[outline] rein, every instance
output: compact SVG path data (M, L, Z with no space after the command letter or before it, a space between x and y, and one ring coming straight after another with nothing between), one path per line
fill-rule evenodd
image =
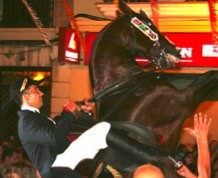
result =
M138 78L143 77L147 80L148 79L144 76L147 75L152 75L154 70L153 68L145 73L143 70L139 70L138 68L133 68L135 69L130 70L126 76L122 77L108 86L106 88L99 92L89 99L87 100L90 102L97 102L103 99L109 95L112 94L117 94L123 92L122 88L123 89L130 81L133 81ZM118 106L122 103L123 99L131 93L138 89L145 81L146 80L142 80L130 90L127 91L126 95L124 95L121 97L119 99L115 104L111 111L102 119L100 120L104 120L107 118L116 110L117 106ZM84 117L88 120L93 117L88 116L87 114L81 113L83 116ZM77 101L75 102L79 105L84 105L84 102L82 101ZM76 114L80 115L79 113Z
M100 119L102 120L106 120L117 108L123 101L126 97L137 89L142 83L142 82L140 82L138 84L134 86L134 87L126 92L126 94L118 98L120 99L118 100L117 101L114 105L112 109L111 108L110 112L109 112L104 116L105 117ZM125 84L129 83L127 82L123 83ZM143 80L143 84L144 82Z
M136 85L129 90L122 96L119 99L114 105L113 108L100 120L106 120L117 108L123 101L127 96L135 91L142 85L146 82L153 73L153 70L149 70L151 71L145 73L143 70L133 69L127 74L129 75L126 76L121 78L110 85L88 100L88 101L93 102L97 102L103 99L107 96L111 94L116 94L120 92L123 92L122 88L126 86L130 81L133 81L137 79L141 79ZM162 144L160 139L159 136L147 128L139 124L131 122L121 121L106 121L109 122L116 128L125 131L127 135L128 134L132 135L132 137L136 137L142 141L140 142L149 143L158 146ZM79 111L75 112L83 119L88 121L87 125L92 126L99 122L92 118L94 117L88 115L84 112L77 112ZM77 104L84 104L84 102L77 102ZM86 126L85 129L87 129Z
M143 70L141 70L134 69L130 71L127 76L123 77L118 80L114 82L109 86L105 88L105 89L101 91L93 97L88 100L91 102L97 102L99 101L110 94L117 94L122 92L123 94L123 90L122 90L125 86L129 84L130 81L135 81L140 78L142 78L137 84L130 89L126 88L125 87L126 92L123 96L119 97L119 100L117 100L113 107L104 117L105 118L101 118L101 120L106 120L117 108L123 101L127 96L137 90L141 85L145 83L145 81L149 79L148 75L152 75L154 70L153 69L145 73Z
M138 70L138 68L135 68L128 72L129 73L125 76L120 78L105 88L103 90L99 92L94 96L87 101L94 102L96 102L100 100L105 97L105 96L109 94L113 94L116 91L120 92L119 91L119 90L131 81L132 81L137 78L146 74L148 74L148 75L153 73L154 69L152 69L149 71L145 73L143 70Z

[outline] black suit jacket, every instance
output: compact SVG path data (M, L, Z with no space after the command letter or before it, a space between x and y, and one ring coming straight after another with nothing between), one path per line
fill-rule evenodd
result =
M66 137L70 131L71 131L76 120L73 114L67 111L63 111L60 116L60 120L55 124L50 120L46 117L39 113L37 113L27 110L22 110L18 112L19 119L18 124L18 132L20 140L30 160L35 164L41 175L47 174L50 170L51 166L56 158L57 154L61 153L68 147L70 143Z

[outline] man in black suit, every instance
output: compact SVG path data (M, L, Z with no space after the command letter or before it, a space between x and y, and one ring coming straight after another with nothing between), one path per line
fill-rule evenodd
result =
M159 157L165 154L154 149L154 150L124 136L112 128L110 123L104 122L97 123L86 131L74 141L71 144L66 137L72 129L74 125L77 125L80 119L77 114L78 107L75 102L69 102L64 106L63 111L60 115L57 124L51 119L41 114L40 109L43 105L43 97L44 93L38 88L38 83L27 77L23 77L13 83L10 88L10 101L14 101L19 105L21 109L18 113L19 118L18 125L18 132L20 140L29 158L35 165L43 178L57 178L81 177L80 175L73 171L79 162L85 159L93 159L99 150L111 146L116 149L121 151L138 163L145 163L147 158L153 157L153 155L158 153ZM79 108L86 111L90 111L90 103L86 102L86 105L84 105Z

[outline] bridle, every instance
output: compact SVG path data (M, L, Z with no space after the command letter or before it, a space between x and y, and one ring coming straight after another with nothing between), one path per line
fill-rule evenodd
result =
M133 38L133 39L137 39L136 38L135 32L135 28L136 28L149 38L151 42L152 42L154 47L156 47L160 48L159 58L154 58L152 59L152 63L154 64L156 69L159 69L164 70L162 66L160 64L161 62L159 61L163 61L164 56L166 56L166 54L163 47L159 44L161 44L159 40L161 40L160 39L159 35L150 28L151 24L150 23L146 24L141 21L136 17L134 16L135 17L130 16L130 27ZM134 40L133 43L133 49L135 49L136 43L136 41Z

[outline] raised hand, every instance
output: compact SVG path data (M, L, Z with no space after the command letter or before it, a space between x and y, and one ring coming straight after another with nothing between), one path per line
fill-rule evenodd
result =
M197 143L202 143L206 141L207 143L208 139L208 135L209 129L212 119L207 116L208 115L204 115L201 113L199 113L194 115L194 129L188 128L183 129L186 131L192 136L196 139Z

